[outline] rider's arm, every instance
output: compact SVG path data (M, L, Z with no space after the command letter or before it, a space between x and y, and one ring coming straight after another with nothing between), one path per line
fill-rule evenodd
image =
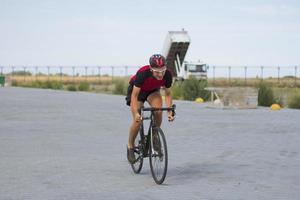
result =
M170 107L168 108L172 107L172 100L171 89L169 88L165 88L165 97L166 107Z
M172 100L171 89L170 89L172 85L172 75L170 71L168 70L167 70L165 75L164 77L166 81L165 86L165 98L166 106L170 108L171 106L172 108Z
M139 113L138 110L139 109L138 104L138 97L140 90L140 88L135 86L133 86L133 90L131 96L131 106L132 114L133 112L135 116Z
M165 88L165 98L166 106L170 108L171 108L173 104L172 105L172 100L171 89L169 88ZM168 119L169 121L173 121L174 120L174 116L172 111L168 111Z

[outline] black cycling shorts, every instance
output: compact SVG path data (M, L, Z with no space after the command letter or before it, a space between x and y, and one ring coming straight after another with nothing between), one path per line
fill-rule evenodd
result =
M161 89L156 89L148 92L140 91L138 97L138 101L140 101L144 103L147 99L149 95L155 92L157 92ZM125 99L126 99L126 105L130 106L131 100L131 96L133 88L133 84L129 84L127 91L127 95Z

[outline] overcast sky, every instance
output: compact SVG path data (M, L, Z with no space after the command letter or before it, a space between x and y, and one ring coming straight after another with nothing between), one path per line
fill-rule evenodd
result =
M166 35L168 31L180 30L184 28L189 34L192 41L185 60L196 60L200 59L211 65L288 65L292 66L300 64L300 1L292 0L228 0L224 1L184 0L89 0L0 0L0 65L99 65L141 65L146 64L150 55L154 53L161 52Z

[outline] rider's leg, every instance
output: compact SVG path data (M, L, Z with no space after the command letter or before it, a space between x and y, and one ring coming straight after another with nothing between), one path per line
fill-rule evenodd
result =
M147 100L151 107L156 108L161 108L163 103L161 95L159 91L152 93L148 96ZM153 129L153 147L155 151L160 152L161 143L160 142L159 137L157 133L156 129ZM155 122L154 126L156 127L160 127L162 120L162 111L155 111L154 114L155 119L154 122Z
M148 96L147 100L151 107L156 108L161 108L163 103L162 98L162 97L159 91L152 93ZM154 113L155 121L155 125L156 127L160 127L162 120L162 111L157 111Z
M136 122L135 119L134 113L132 113L132 123L130 127L129 134L128 148L130 148L130 149L134 147L134 142L139 130L141 123L142 122ZM140 108L143 104L143 102L138 101L139 107Z

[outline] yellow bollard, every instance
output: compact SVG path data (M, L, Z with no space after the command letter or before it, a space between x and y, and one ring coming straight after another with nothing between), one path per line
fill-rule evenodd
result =
M280 110L281 108L282 107L278 104L272 104L270 108L272 109L270 110Z
M198 103L203 103L205 101L200 97L198 98L196 98L195 102Z

